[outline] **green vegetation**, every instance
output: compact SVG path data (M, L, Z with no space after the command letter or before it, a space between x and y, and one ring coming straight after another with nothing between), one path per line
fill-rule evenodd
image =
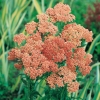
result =
M48 7L52 7L59 2L62 2L70 5L72 12L75 16L76 18L75 22L84 26L85 27L87 27L85 22L86 18L87 10L89 6L92 7L93 7L93 3L96 2L95 0L0 0L0 100L26 100L26 98L29 92L28 92L26 87L25 89L25 84L27 84L23 77L23 79L21 79L21 77L20 72L14 68L13 62L8 61L7 57L8 55L9 50L14 47L15 47L16 44L14 44L13 39L14 35L25 31L24 29L24 25L29 22L33 20L37 21L36 16L36 15L41 13L45 11ZM91 29L94 33L96 35L92 37L94 38L91 44L87 44L86 47L86 51L89 53L93 54L93 62L91 65L92 69L90 74L89 75L85 77L81 77L78 79L80 82L80 88L78 92L76 93L68 94L70 98L65 99L68 100L100 100L100 58L99 60L100 54L100 31L97 30L93 25L97 24L94 22L95 24L92 23L91 27L90 31ZM37 100L58 100L60 98L59 100L64 100L65 100L64 96L66 96L63 88L61 88L56 91L53 90L48 87L43 88L46 84L44 79L40 80L42 81L37 81L32 83L36 87L33 87L33 92L30 94L35 96L33 100L35 100L35 97L37 97ZM44 97L46 98L41 99L41 94L42 96L45 93L48 95ZM60 94L62 90L63 92L63 94ZM56 95L56 93L57 93L61 95ZM98 0L98 1L99 3L100 1ZM56 98L57 96L59 97L57 98ZM51 99L46 99L49 98Z

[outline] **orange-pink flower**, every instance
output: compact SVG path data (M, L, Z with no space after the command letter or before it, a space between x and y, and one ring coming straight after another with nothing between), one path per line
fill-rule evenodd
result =
M75 82L72 82L68 83L68 87L67 88L69 92L77 92L75 91L79 90L79 84L76 80Z
M55 88L56 86L61 87L63 87L66 83L67 85L67 90L70 92L76 92L79 88L79 84L77 81L77 76L79 71L80 71L82 75L86 75L90 73L91 69L90 64L92 62L91 57L92 59L92 55L86 53L84 47L81 47L82 38L86 40L86 42L91 42L92 40L92 32L82 26L75 23L69 23L71 24L66 23L66 22L70 22L74 20L75 16L71 14L71 10L69 6L65 4L59 3L53 8L48 8L46 12L46 14L41 14L37 16L38 21L37 23L33 21L25 25L26 35L22 34L18 34L14 36L14 42L18 42L18 47L15 48L11 50L8 54L8 59L11 60L16 60L17 63L14 64L15 68L20 69L22 69L22 65L23 67L24 73L30 77L32 79L36 79L37 77L41 77L44 73L50 72L51 74L46 78L47 82L51 88ZM56 25L60 23L58 22L65 22L64 25L61 32L59 32L59 27ZM24 42L26 43L21 43Z
M37 25L37 23L33 21L29 23L28 22L25 26L25 29L28 34L32 34L36 29Z
M22 42L22 41L26 39L26 36L22 33L15 35L13 40L15 40L13 41L18 43L19 46Z
M59 3L53 8L55 9L51 8L48 8L46 12L50 17L52 22L60 21L67 22L68 21L69 22L73 20L74 18L75 20L75 16L71 14L70 15L71 10L69 6L65 4L61 3Z

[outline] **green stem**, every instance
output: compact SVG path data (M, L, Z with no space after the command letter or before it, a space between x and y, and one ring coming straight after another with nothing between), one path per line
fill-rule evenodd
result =
M92 90L93 92L93 87L90 89L90 93L88 95L86 100L91 100Z
M60 97L61 100L65 99L64 96L65 87L63 87L61 94L61 99Z
M29 100L32 100L32 94L31 96L32 92L31 94L32 90L31 92L32 88L31 90L32 86L31 88L32 83L30 78L28 81L29 81L28 87L29 93Z
M30 82L30 100L32 100L31 89L32 91L31 87L32 89L31 84L31 79Z
M70 4L70 8L71 7L74 0L71 0Z
M42 6L42 11L44 14L45 10L44 5L44 0L42 0L41 4Z
M1 43L2 41L2 51L3 51L1 60L2 62L2 73L3 73L6 85L7 87L8 85L8 68L7 63L8 65L8 60L6 56L5 57L5 52L4 41L2 39Z
M100 39L100 34L98 35L97 36L93 41L90 46L89 51L88 49L88 53L93 54L94 50L96 45L95 45Z
M50 2L48 8L51 8L53 3L53 0L50 0Z
M44 91L45 86L46 88L46 83L45 79L42 79L38 84L37 88L36 86L36 91L40 91L39 92L43 97ZM41 100L41 96L39 95L36 100Z
M98 62L94 64L91 66L93 68L99 66L100 66L100 62Z
M99 74L100 76L99 71L99 65L97 65L96 70L96 83L99 83Z
M16 84L12 86L11 93L13 93L15 91L19 84L21 79L20 75L17 79L16 83L14 83Z
M18 94L18 98L20 98L21 92L23 90L24 86L23 82L22 82L19 89Z
M42 12L41 8L37 0L32 0L34 4L35 8L38 13L39 14L43 13Z

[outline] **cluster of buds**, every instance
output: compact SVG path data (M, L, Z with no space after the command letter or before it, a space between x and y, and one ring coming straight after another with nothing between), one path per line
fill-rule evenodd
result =
M46 14L41 14L36 17L39 19L39 22L37 23L33 21L25 25L25 30L26 28L27 36L22 33L14 36L14 41L18 43L18 47L12 49L9 53L8 59L11 60L16 60L15 66L18 70L23 69L25 74L26 74L32 79L36 79L37 77L41 77L44 73L48 72L52 73L46 78L47 82L51 88L55 88L56 86L61 87L63 87L66 83L67 85L67 90L70 92L74 92L78 90L79 88L79 84L76 79L78 73L77 72L77 66L78 68L78 69L82 75L86 75L90 73L91 67L88 65L90 64L92 60L91 61L92 56L91 55L86 53L84 47L81 46L82 39L86 39L86 42L91 42L92 40L92 32L86 29L80 25L75 24L77 23L72 23L68 24L67 22L73 21L73 19L75 19L74 15L70 14L71 11L69 6L65 4L59 3L53 8L48 8L46 12ZM58 36L59 31L58 27L54 24L57 22L64 22L65 26L63 27L62 31ZM64 65L59 67L59 63L61 63L64 62L66 63ZM22 45L22 43L24 40L26 44Z

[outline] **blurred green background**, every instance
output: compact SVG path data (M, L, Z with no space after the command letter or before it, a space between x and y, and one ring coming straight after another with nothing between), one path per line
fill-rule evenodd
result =
M26 100L25 97L27 90L24 89L24 86L21 80L20 73L17 69L14 68L13 63L15 62L9 62L7 58L9 50L14 47L15 47L15 45L13 41L13 36L16 34L24 32L25 24L33 20L36 21L37 21L36 16L41 13L45 12L48 7L54 7L57 3L62 2L69 5L71 7L72 13L73 14L74 14L76 18L75 22L82 25L86 28L93 31L93 42L86 45L86 50L87 52L92 54L93 56L93 62L91 65L92 69L91 74L85 77L80 77L81 82L80 83L80 90L76 93L70 94L73 95L75 97L79 97L82 99L71 99L74 100L100 100L100 0L0 0L0 100ZM41 91L38 89L36 90L41 92L40 94L44 92L45 90L46 89L42 89L41 85L43 84L43 82L39 84L37 86L43 90ZM57 100L55 99L51 99L48 98L44 100ZM39 98L36 100L40 100Z

